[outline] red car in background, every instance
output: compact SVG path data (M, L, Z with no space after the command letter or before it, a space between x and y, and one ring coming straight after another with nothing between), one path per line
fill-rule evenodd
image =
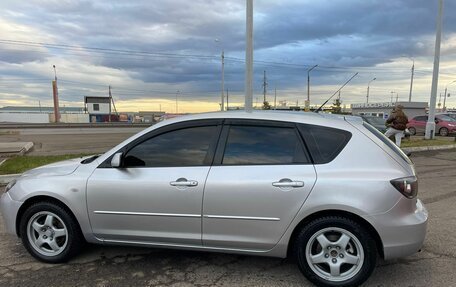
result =
M453 118L446 115L435 115L436 128L435 133L441 136L447 136L456 133L456 119ZM424 133L426 128L426 123L428 120L427 114L422 116L417 116L408 121L407 127L411 134L411 135L415 135L420 133Z

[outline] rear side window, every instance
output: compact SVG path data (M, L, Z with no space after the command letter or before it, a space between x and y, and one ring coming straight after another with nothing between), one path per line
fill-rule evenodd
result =
M394 143L383 134L376 129L372 126L364 122L363 125L373 134L389 147L399 156L406 162L410 164L412 164L410 160L404 152Z
M413 119L416 121L424 122L428 120L428 117L426 116L418 116Z
M310 163L304 152L302 143L297 132L294 128L282 127L260 126L236 126L234 125L230 127L222 162L223 165L255 165L278 164Z
M328 163L335 159L337 156L343 149L351 138L352 134L347 131L338 129L319 126L300 124L298 126L301 133L310 152L312 157L315 164L323 164Z

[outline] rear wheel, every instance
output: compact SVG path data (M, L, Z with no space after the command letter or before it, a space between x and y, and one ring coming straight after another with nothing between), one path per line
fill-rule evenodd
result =
M330 216L328 217L320 218L313 221L303 228L298 235L295 244L295 252L297 256L299 268L307 279L318 286L358 286L368 279L375 267L377 256L376 243L365 228L350 219L336 216Z
M412 127L408 128L408 129L411 135L416 135L416 129Z
M448 136L449 132L450 131L446 128L444 127L439 130L439 135L442 136Z
M79 251L84 242L79 226L73 216L64 208L56 204L49 202L42 202L31 205L25 212L22 217L20 225L20 232L23 244L32 256L42 261L49 263L58 263L67 261Z

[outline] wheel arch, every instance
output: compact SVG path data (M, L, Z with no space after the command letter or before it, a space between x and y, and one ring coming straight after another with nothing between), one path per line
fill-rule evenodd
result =
M20 225L22 217L22 216L27 209L34 204L41 202L47 202L55 204L65 209L72 217L80 228L80 224L78 220L70 208L64 203L58 199L54 197L43 195L39 195L37 196L31 197L26 200L21 206L18 211L16 218L16 233L19 238L20 236Z
M376 229L366 220L360 216L350 212L341 210L325 210L316 212L309 215L303 219L295 226L291 235L289 241L287 253L288 258L293 256L294 245L296 241L296 237L301 229L312 221L318 218L328 216L338 216L345 217L352 220L356 222L368 230L368 231L373 237L376 244L379 255L384 259L384 255L383 244L381 239Z

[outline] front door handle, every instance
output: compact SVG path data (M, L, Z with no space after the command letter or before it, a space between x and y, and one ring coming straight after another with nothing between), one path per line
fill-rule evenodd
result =
M305 186L303 181L293 181L289 179L281 179L281 180L277 182L273 182L272 184L274 187L285 188L289 187L296 188Z
M181 187L193 187L198 185L198 182L194 180L188 180L184 178L180 178L175 181L170 182L171 187L172 186Z

